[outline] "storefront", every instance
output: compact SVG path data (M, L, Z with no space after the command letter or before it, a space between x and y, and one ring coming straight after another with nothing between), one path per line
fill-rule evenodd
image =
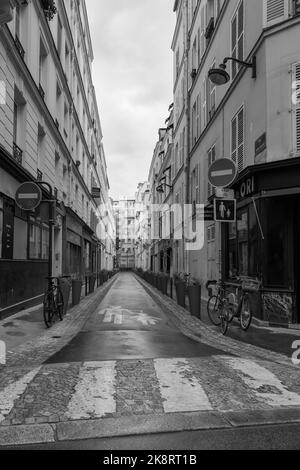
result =
M23 308L39 303L43 295L46 283L45 279L48 274L48 264L49 244L48 203L42 204L37 211L28 213L19 209L15 202L15 193L22 182L31 179L29 174L17 166L13 160L5 154L0 154L0 264L0 318L3 318ZM47 200L47 194L44 195Z
M67 208L66 211L66 226L65 231L66 235L65 237L66 243L65 250L64 250L66 254L63 260L64 272L71 276L74 279L82 279L83 275L83 260L82 262L83 254L82 240L83 232L83 225L80 219L71 209Z
M223 261L225 279L231 281L237 274L262 279L262 293L253 296L252 303L257 318L273 323L286 325L300 323L300 158L292 159L248 167L241 175L233 187L237 201L237 222L228 226L224 230Z

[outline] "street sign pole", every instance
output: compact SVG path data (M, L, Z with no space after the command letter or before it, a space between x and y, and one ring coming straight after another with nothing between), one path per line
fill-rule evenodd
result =
M53 271L53 238L54 216L54 210L55 200L53 197L53 191L52 187L49 183L43 182L37 182L36 184L40 186L45 186L47 187L49 191L50 197L48 201L44 200L43 202L48 202L49 212L49 251L48 276L49 278L52 277ZM49 279L49 287L51 283Z

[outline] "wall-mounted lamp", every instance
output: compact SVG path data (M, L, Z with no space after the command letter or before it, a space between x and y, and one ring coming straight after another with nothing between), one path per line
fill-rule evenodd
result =
M224 85L230 81L230 76L226 70L226 65L229 60L240 64L248 68L252 68L252 79L256 79L257 75L257 71L256 56L253 56L252 63L242 61L238 59L231 57L227 57L224 59L222 64L220 64L219 68L214 68L209 70L208 76L212 83L218 86Z

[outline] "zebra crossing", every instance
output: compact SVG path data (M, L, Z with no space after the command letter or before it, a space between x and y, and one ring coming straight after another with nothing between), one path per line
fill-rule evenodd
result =
M300 407L300 385L298 369L287 370L283 366L265 361L256 361L225 355L202 358L163 358L144 360L89 362L77 364L63 364L45 365L32 370L16 381L8 384L0 389L0 426L48 423L108 418L136 415L156 415L176 413L189 413L205 411L230 411L265 410Z

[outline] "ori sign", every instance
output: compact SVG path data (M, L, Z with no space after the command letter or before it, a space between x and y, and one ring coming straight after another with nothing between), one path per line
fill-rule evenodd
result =
M253 195L255 191L255 181L253 176L252 176L243 181L240 186L239 191L240 198L245 198Z

